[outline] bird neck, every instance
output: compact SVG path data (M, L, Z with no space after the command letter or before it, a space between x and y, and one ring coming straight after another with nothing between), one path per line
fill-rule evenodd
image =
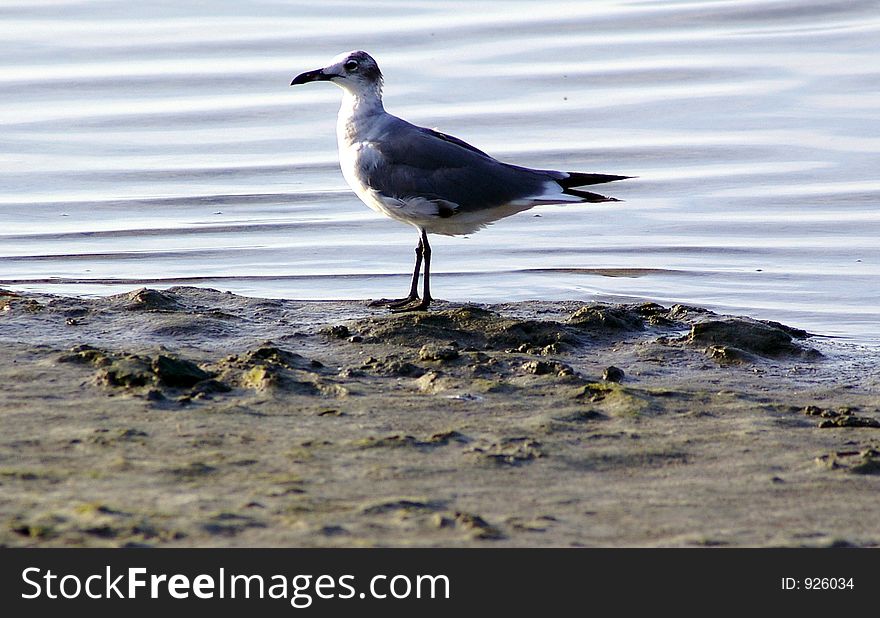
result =
M355 122L372 115L379 114L384 112L384 108L380 91L376 89L363 90L355 92L345 89L343 98L339 113L339 118L340 122Z

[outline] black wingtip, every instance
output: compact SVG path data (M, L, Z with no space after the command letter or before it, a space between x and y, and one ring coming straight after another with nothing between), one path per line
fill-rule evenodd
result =
M634 176L629 176L591 173L567 172L568 176L556 181L565 189L581 186L599 184L635 178Z
M620 202L620 199L603 195L597 193L570 188L562 190L564 194L578 197L587 202L593 203L612 202Z

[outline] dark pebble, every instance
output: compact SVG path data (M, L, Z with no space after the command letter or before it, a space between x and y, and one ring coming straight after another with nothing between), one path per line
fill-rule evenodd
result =
M621 369L617 367L613 366L609 366L603 371L602 378L605 381L618 383L622 381L625 376L625 372Z

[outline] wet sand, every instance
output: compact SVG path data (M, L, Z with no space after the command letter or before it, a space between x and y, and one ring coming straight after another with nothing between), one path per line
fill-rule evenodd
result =
M767 322L720 316L695 307L534 302L478 306L442 303L430 314L391 315L360 302L266 300L189 287L87 299L0 291L0 427L0 545L21 546L815 546L880 544L880 357L876 351Z

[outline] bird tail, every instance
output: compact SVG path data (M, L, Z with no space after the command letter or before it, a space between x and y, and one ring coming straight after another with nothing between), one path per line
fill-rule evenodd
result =
M574 196L580 198L584 201L593 203L622 201L614 197L606 196L592 192L568 188L564 188L562 194Z
M590 173L568 172L566 177L555 181L563 188L564 194L581 198L585 201L593 203L621 201L616 198L606 196L593 192L580 190L573 188L586 185L601 184L631 178L630 176Z
M567 177L556 180L564 189L568 189L572 187L578 187L588 185L600 184L605 183L633 178L634 177L628 176L592 173L567 172Z

